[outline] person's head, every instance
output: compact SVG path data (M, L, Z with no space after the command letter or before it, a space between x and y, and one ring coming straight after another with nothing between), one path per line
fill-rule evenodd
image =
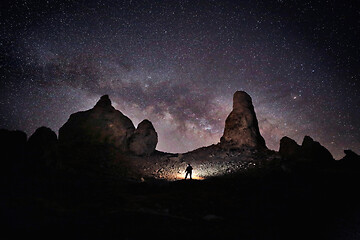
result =
M188 163L188 166L190 166L190 163Z

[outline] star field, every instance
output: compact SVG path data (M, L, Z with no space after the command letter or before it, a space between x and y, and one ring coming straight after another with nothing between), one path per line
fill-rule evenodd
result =
M109 94L114 106L137 124L146 117L152 122L159 135L158 150L173 152L184 152L218 142L223 132L224 122L232 107L232 95L237 90L244 90L252 96L261 131L269 148L278 150L280 137L288 136L300 143L305 135L309 135L329 149L336 158L340 158L344 149L351 149L358 153L360 148L360 85L359 40L360 9L356 7L355 2L344 1L138 1L10 1L1 4L1 36L0 128L19 129L31 134L40 126L48 126L57 131L67 120L71 113L91 108L102 94Z

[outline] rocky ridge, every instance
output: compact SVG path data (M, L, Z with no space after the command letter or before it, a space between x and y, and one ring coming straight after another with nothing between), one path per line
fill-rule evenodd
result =
M2 145L7 148L3 153L6 159L16 158L16 162L25 162L26 158L29 165L37 165L56 166L87 171L86 169L95 169L99 171L106 171L112 169L123 176L139 178L146 177L170 179L182 179L187 162L192 164L195 177L202 178L230 174L268 166L280 166L284 171L297 169L305 166L309 168L322 168L336 165L331 154L326 148L309 136L305 136L301 146L288 137L281 138L279 152L268 150L264 140L260 133L258 123L251 98L248 94L242 91L237 91L233 98L233 109L226 120L225 124L224 133L219 143L182 154L163 153L155 150L158 140L156 130L150 121L145 119L135 128L131 120L112 106L111 101L107 95L102 96L92 109L72 114L69 119L59 130L59 140L51 129L44 127L38 128L28 141L24 132L16 131L0 130L0 138ZM350 150L345 150L346 155L337 165L349 167L360 165L359 156Z

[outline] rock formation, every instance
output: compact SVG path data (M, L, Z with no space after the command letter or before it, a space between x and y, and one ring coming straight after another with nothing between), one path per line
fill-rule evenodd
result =
M107 94L100 98L95 107L89 110L72 114L67 122L59 129L59 138L60 144L71 145L96 144L107 145L111 145L123 152L128 151L128 141L134 132L135 128L131 120L113 107Z
M125 165L124 159L131 155L148 156L154 152L158 141L157 134L151 122L147 120L142 121L136 130L131 120L113 107L108 96L104 94L92 109L85 111L72 114L69 119L59 130L59 145L62 162L66 165L78 168L104 166L104 167Z
M129 139L134 132L135 128L131 120L113 107L108 96L104 94L92 109L85 111L72 114L67 122L59 129L59 149L63 166L68 166L73 168L82 169L87 168L92 169L96 169L100 166L107 167L118 161L120 153L128 152L128 145Z
M280 145L279 152L281 156L285 159L294 159L299 157L300 155L301 150L301 146L297 144L294 140L286 136L280 140Z
M236 91L233 97L233 110L226 119L224 133L220 141L220 145L225 148L241 148L246 146L256 148L266 148L265 141L261 135L259 130L258 123L252 102L251 98L246 92L242 91Z
M343 167L354 168L358 170L360 166L360 156L351 150L344 150L345 155L343 158L338 161L337 161L339 166Z
M360 156L351 150L344 150L345 156L339 161L359 161L360 164Z
M149 120L145 119L140 123L134 133L130 139L129 143L129 147L130 151L139 156L144 155L148 156L154 152L158 141L158 137L156 132L152 124Z
M319 164L324 166L330 163L334 163L334 160L330 152L323 146L319 142L315 141L309 136L305 136L301 146L296 143L293 139L287 137L283 137L280 141L280 145L279 152L283 159L284 160L289 162L293 162L311 164Z
M318 142L313 140L310 136L305 136L302 143L301 148L302 154L304 158L311 159L320 163L321 162L326 163L334 161L334 159L331 153L323 146Z
M58 141L56 133L49 128L45 127L40 127L32 134L28 140L27 145L27 149L28 157L30 158L31 162L37 165L41 164L44 165L50 165L56 161L57 157L57 145Z

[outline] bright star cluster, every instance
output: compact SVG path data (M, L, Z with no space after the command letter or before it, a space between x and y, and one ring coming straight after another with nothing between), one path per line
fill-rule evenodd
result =
M15 0L1 3L0 81L0 128L19 129L31 134L40 126L48 126L57 131L67 120L71 113L92 108L101 95L109 94L114 106L137 124L146 117L152 122L159 135L158 150L173 152L184 152L218 142L223 132L225 120L232 107L232 95L237 90L244 90L252 96L261 131L269 148L278 150L280 137L288 136L300 143L305 135L309 135L327 147L336 158L341 158L343 150L349 148L360 154L360 89L359 38L360 10L350 1L204 1L190 0L168 1L113 1L109 0L89 1L55 1Z

